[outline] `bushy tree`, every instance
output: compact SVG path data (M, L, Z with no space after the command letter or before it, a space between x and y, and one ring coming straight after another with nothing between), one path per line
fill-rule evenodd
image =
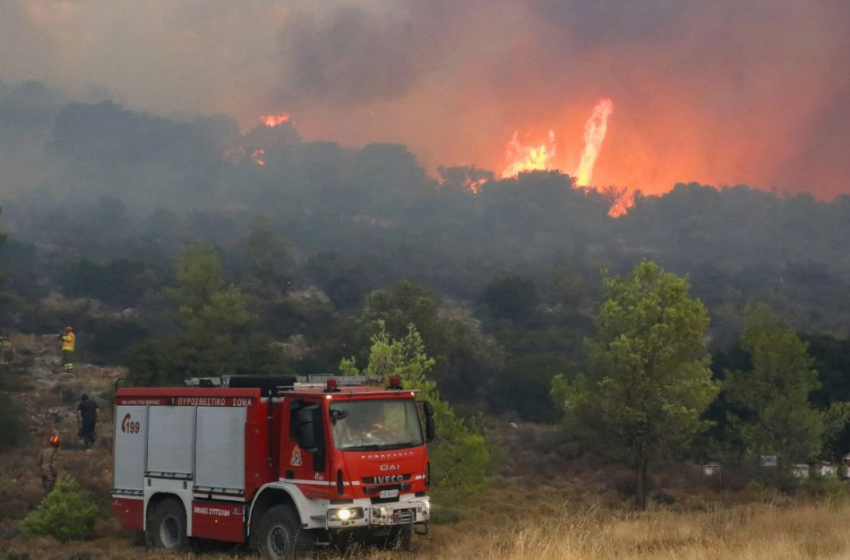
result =
M292 276L289 265L289 246L285 241L277 236L269 220L264 218L258 218L253 221L244 249L247 277L257 280L267 294L278 296L286 292Z
M390 290L376 290L368 295L360 316L361 336L363 340L375 331L385 328L389 336L403 339L411 323L415 325L435 362L429 370L430 378L439 383L443 393L450 396L453 402L474 402L482 396L478 392L486 387L495 372L501 368L504 352L494 341L482 334L478 322L465 314L461 309L441 307L440 299L429 289L410 281L401 281Z
M509 320L519 324L531 317L538 299L534 283L529 279L514 276L497 278L491 281L487 286L484 293L484 300L490 313L497 318Z
M23 529L26 534L33 536L51 536L63 543L74 540L85 540L92 535L95 523L100 512L97 506L90 501L77 482L70 475L58 480L53 489L39 505L37 509L26 517L23 522Z
M748 308L740 344L742 349L749 354L752 367L749 371L727 371L724 386L726 398L740 409L737 413L730 413L730 424L742 441L744 456L755 461L760 455L776 455L781 467L798 462L807 462L820 457L828 440L842 430L850 414L850 403L834 402L827 410L818 410L809 400L809 395L821 387L808 346L792 329L784 327L769 307L757 305Z
M702 302L689 298L689 281L665 271L654 263L645 261L636 267L631 276L604 279L605 300L596 319L597 333L586 342L589 375L580 375L571 383L561 375L553 381L552 395L563 409L568 424L597 449L626 459L634 469L636 477L636 506L646 508L646 483L648 466L653 461L667 457L685 448L696 434L706 429L709 425L699 417L717 395L718 387L712 380L704 337L710 319Z
M460 500L478 493L487 488L490 453L480 430L474 429L475 421L465 422L456 415L448 403L441 399L435 382L426 375L435 363L426 353L424 343L415 326L410 324L406 335L395 340L387 333L383 322L378 322L378 331L371 339L372 343L368 365L360 372L353 360L344 359L339 368L344 375L364 375L382 378L385 382L394 376L400 377L405 389L420 391L419 398L430 401L434 407L437 432L437 439L430 452L432 483L438 497Z
M7 280L7 275L4 269L0 273L0 324L4 324L8 322L9 306L12 300L11 294L7 292L6 288ZM0 234L0 248L2 248L7 239L7 234ZM2 215L3 208L0 206L0 215Z
M138 346L131 355L129 363L131 381L150 385L179 384L187 377L273 373L284 373L289 369L284 363L282 351L272 345L272 341L255 327L257 318L248 308L248 298L235 286L224 287L221 262L216 252L209 248L194 246L174 264L178 285L165 291L178 304L177 321L182 329L179 333L146 341Z
M24 440L27 432L26 423L26 415L24 409L16 403L10 395L0 391L0 424L3 428L0 432L0 452L5 452L21 444Z
M85 297L99 300L111 306L123 309L136 306L146 292L157 289L160 280L157 274L142 262L116 258L104 266L85 259L72 264L60 279L64 294L70 298Z
M213 248L203 245L192 245L174 262L174 271L178 287L165 289L165 293L182 307L192 311L196 311L210 302L211 298L222 289L224 282L222 262L218 254Z

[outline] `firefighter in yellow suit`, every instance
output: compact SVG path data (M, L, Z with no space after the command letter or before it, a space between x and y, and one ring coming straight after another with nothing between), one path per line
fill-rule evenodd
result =
M65 370L69 372L73 370L73 354L75 347L75 336L72 327L66 327L66 334L58 337L62 342L62 346L61 348L63 356Z

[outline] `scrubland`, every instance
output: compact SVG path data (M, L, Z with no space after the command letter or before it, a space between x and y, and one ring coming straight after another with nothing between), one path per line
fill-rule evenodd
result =
M801 489L769 490L771 486L755 483L745 475L724 470L723 479L705 479L696 465L669 465L654 471L651 506L647 512L632 512L629 500L631 477L627 470L589 461L562 443L552 428L492 421L487 428L498 458L491 489L473 503L452 503L449 496L436 505L431 535L414 539L414 551L399 554L369 549L349 551L344 557L365 559L400 558L439 560L629 560L633 559L764 560L850 558L850 490L840 481L811 481ZM70 560L214 558L227 559L254 557L249 551L237 546L201 544L182 554L146 551L135 534L125 531L108 512L112 473L110 392L122 370L82 366L73 376L55 372L54 365L30 359L25 368L5 378L6 386L26 409L32 427L26 445L0 456L0 560ZM20 533L20 520L37 506L43 495L36 465L38 453L53 428L64 438L59 471L73 475L103 512L89 541L64 544L49 538L29 538ZM98 429L99 441L90 455L83 452L75 440L74 406L83 390L99 400L104 413ZM326 550L318 555L332 560L340 555Z

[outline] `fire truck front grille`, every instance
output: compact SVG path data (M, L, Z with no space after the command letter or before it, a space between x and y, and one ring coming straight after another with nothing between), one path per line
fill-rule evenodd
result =
M393 511L393 522L396 524L408 524L412 523L415 519L415 513L413 509L404 509L400 510Z

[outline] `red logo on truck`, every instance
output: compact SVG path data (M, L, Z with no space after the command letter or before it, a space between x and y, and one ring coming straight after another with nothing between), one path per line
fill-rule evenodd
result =
M123 419L121 425L121 429L123 433L140 433L140 422L132 420L130 413L127 413Z

